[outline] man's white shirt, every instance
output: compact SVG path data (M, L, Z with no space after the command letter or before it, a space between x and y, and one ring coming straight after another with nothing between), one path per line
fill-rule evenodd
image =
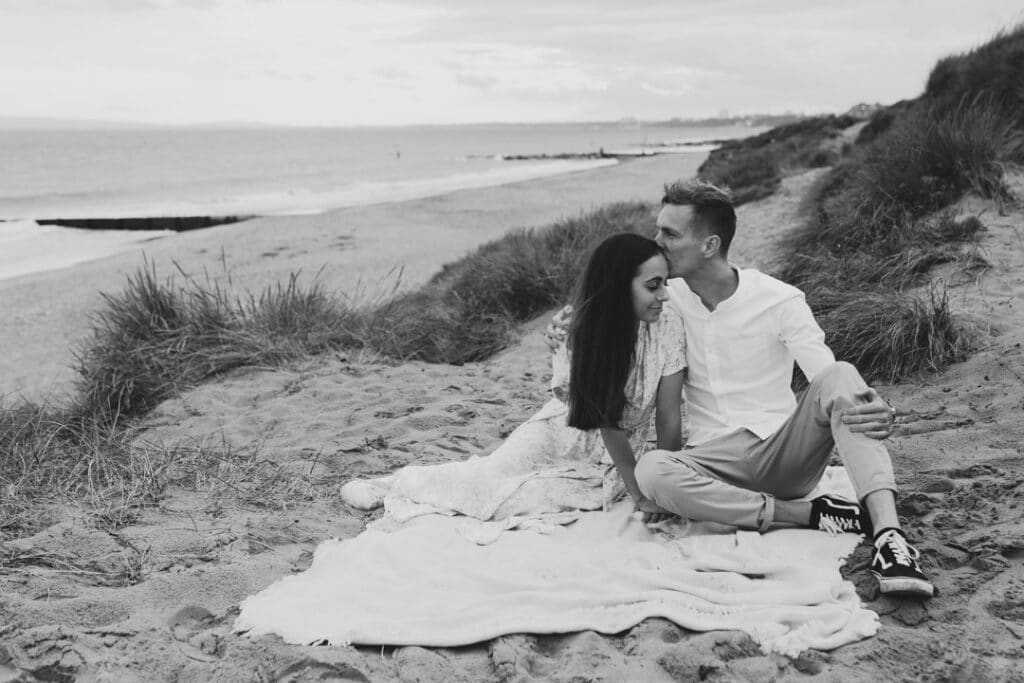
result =
M710 312L680 277L668 281L669 305L682 316L687 339L686 356L688 367L685 389L689 422L688 445L696 445L744 428L764 439L779 429L795 410L796 400L791 387L794 360L809 380L835 360L800 290L753 269L738 269L738 289Z

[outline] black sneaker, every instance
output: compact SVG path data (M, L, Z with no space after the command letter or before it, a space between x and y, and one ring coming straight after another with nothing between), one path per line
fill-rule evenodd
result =
M810 528L822 530L834 535L847 532L871 536L871 524L867 513L857 503L837 497L828 495L823 495L812 500L811 518L809 524Z
M874 540L875 552L870 568L872 573L878 578L881 594L920 598L932 598L935 588L923 573L918 563L919 551L908 544L903 532L897 529L886 529Z

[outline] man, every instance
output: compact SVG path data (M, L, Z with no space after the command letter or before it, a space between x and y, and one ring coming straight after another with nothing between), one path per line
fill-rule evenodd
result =
M721 522L764 531L775 523L873 535L875 551L871 567L883 593L930 598L935 590L917 563L918 551L908 544L897 517L891 459L881 440L892 434L895 412L862 378L851 364L836 361L800 290L757 271L732 267L727 253L735 232L736 215L729 192L709 183L691 180L667 185L657 223L657 241L669 263L669 303L682 317L687 337L687 377L684 385L690 421L689 439L682 451L650 451L638 461L635 472L640 491L663 510L686 518ZM834 446L838 451L861 504L828 496L802 501L820 481ZM790 387L794 359L811 384L798 402ZM561 337L564 316L556 316L548 337Z

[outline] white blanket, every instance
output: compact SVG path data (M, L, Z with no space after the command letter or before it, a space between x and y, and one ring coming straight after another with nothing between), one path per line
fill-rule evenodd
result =
M308 571L284 578L243 602L235 627L253 637L273 633L292 643L461 646L512 633L621 632L649 617L663 617L694 631L734 629L746 632L766 650L793 655L806 648L829 649L875 634L878 616L862 607L851 583L842 580L837 567L859 540L850 534L832 537L818 531L790 529L763 534L685 522L667 523L657 530L644 525L626 501L606 511L580 513L573 524L559 526L577 515L538 525L534 519L493 522L430 514L399 523L391 519L375 525L355 538L322 542ZM829 471L825 489L842 491L850 485L841 469Z

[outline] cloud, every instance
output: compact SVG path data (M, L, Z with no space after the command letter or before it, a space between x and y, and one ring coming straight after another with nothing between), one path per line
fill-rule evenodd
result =
M454 76L458 84L471 88L475 88L487 90L492 89L499 84L499 80L493 76L479 74L465 73L458 73Z
M413 75L408 69L396 66L388 66L380 68L374 69L372 73L384 81L396 83L405 83L413 80Z
M269 68L263 68L263 74L269 78L278 81L297 82L295 81L310 82L314 80L314 76L309 73L286 72L279 69Z
M151 120L196 121L236 117L287 122L349 123L596 118L651 118L790 108L790 103L840 110L860 100L889 101L918 94L935 59L980 43L1009 19L1020 19L1020 9L1002 0L865 0L855 3L823 3L810 0L720 0L714 4L658 0L637 3L615 0L169 0L0 0L0 115L60 115L86 117L116 111Z

